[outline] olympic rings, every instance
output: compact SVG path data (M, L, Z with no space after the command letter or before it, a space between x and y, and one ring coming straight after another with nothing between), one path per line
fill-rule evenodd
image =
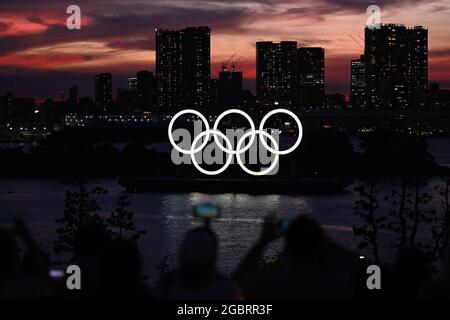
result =
M285 155L290 153L296 149L300 143L302 139L303 134L303 130L302 125L299 118L291 111L286 109L275 109L266 114L263 118L260 124L259 129L259 130L263 130L264 125L268 118L274 114L277 113L284 113L289 115L296 121L298 128L299 131L297 139L295 143L292 147L288 149L283 151L279 151L269 147L263 138L260 135L260 140L263 145L266 149L272 153L280 155Z
M186 109L177 113L171 120L169 124L168 131L169 141L176 150L184 154L189 154L195 167L201 172L208 175L216 175L221 173L226 170L231 163L234 154L236 155L237 161L240 167L249 174L259 176L267 174L273 170L279 161L279 155L285 155L294 151L300 145L303 135L303 129L300 120L292 111L285 109L276 109L271 111L264 116L257 131L250 116L242 110L236 109L231 109L224 112L218 116L214 124L213 129L210 129L207 119L198 111L191 109ZM293 146L288 149L280 151L278 143L273 136L263 129L264 125L268 118L277 113L283 113L292 117L296 123L299 131L297 139ZM175 142L172 133L173 125L177 118L186 113L191 113L197 115L205 125L206 130L195 137L190 150L185 150L179 147ZM250 148L258 134L260 135L260 140L263 146L271 153L275 154L275 158L270 167L260 172L252 171L247 168L243 163L240 154L245 152ZM231 113L236 113L245 117L250 124L251 130L245 133L237 142L236 150L232 150L232 145L228 137L218 130L218 126L222 118ZM207 144L212 133L215 141L219 148L227 154L227 160L223 167L214 171L209 171L201 168L195 158L195 154L202 150ZM267 137L273 144L274 148L268 146L263 136ZM217 135L224 139L227 147L223 146L218 139ZM204 140L198 148L195 147L203 136L205 136ZM248 137L250 137L249 143L243 147L241 146Z
M184 154L191 154L191 150L184 150L179 147L175 143L172 134L172 128L174 123L178 117L182 115L187 113L191 113L197 115L202 121L205 125L207 134L207 136L205 140L199 147L199 148L194 150L194 153L196 153L203 149L207 144L209 140L209 135L210 130L208 122L204 116L199 112L195 110L191 109L186 109L177 113L171 120L169 124L168 131L168 133L169 139L173 147L178 151Z
M200 167L196 159L195 158L195 154L194 150L195 146L199 140L200 140L203 135L207 135L207 131L204 131L195 137L195 138L192 144L191 149L191 158L194 165L199 171L207 175L216 175L221 173L226 170L231 163L231 162L233 158L231 153L227 153L227 158L226 162L222 168L215 171L208 171ZM231 149L232 147L230 140L221 131L215 130L211 130L209 132L213 134L215 138L217 134L218 135L224 139L227 145L227 147ZM208 142L209 139L204 139Z
M236 149L237 153L237 161L240 166L243 170L249 174L257 176L259 176L267 174L273 170L276 166L279 160L279 155L275 153L275 158L270 167L260 172L253 171L248 169L243 163L241 159L239 150L240 150L241 145L248 135L252 134L254 132L248 131L250 132L245 133L237 143ZM278 150L278 146L277 142L273 136L265 131L261 130L256 130L254 133L263 135L269 138L275 146Z
M250 148L254 141L256 135L255 134L255 126L251 118L248 114L243 111L239 109L230 109L226 111L219 115L214 124L213 130L217 130L218 129L218 125L221 119L227 115L232 113L236 113L241 115L245 117L249 123L251 127L251 138L247 146L244 147L241 151L242 153L246 151ZM230 149L226 149L218 140L216 135L214 135L215 142L219 147L220 149L228 154L230 153L236 155L237 155L237 151L234 151Z

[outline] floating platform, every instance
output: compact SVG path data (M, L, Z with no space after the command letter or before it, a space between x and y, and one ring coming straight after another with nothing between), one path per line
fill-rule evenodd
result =
M271 194L325 194L342 192L345 188L353 183L353 179L349 178L342 178L306 177L297 179L234 179L230 178L222 179L190 179L168 178L129 178L119 180L119 184L123 186L127 192L139 193L148 192L178 193L197 192L214 194L221 193Z

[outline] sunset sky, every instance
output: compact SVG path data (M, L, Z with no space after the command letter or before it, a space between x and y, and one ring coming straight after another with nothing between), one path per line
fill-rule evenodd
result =
M408 26L421 25L429 28L430 80L440 81L443 87L450 88L450 0L384 0L375 2L363 0L226 0L168 0L126 1L110 0L90 1L80 0L69 2L49 0L1 0L0 5L0 95L12 90L15 96L56 97L62 91L68 92L68 88L74 84L79 86L80 96L93 95L93 74L100 72L112 72L114 88L126 86L126 79L137 71L143 69L154 70L155 55L154 48L154 28L180 28L197 25L211 26L212 77L217 77L219 66L234 53L242 58L238 67L244 71L247 87L253 90L255 74L255 42L262 40L297 40L300 46L323 46L326 50L326 88L328 93L349 93L350 60L358 57L364 50L348 35L352 35L363 46L364 29L367 5L376 4L382 8L382 23L402 23ZM82 30L68 30L65 25L67 17L66 9L69 4L79 4L82 14Z

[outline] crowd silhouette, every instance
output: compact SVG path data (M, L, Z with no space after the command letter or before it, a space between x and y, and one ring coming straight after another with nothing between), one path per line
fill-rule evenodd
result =
M74 261L82 271L82 290L67 290L64 273L59 278L52 274L50 257L38 247L25 223L18 218L10 227L0 229L0 300L31 299L142 299L165 300L254 300L258 299L289 300L416 299L450 299L450 262L448 249L441 253L442 262L438 273L433 274L431 264L417 248L402 248L393 266L382 266L382 290L369 290L366 285L367 276L366 269L370 262L343 248L328 237L319 224L307 215L301 215L290 222L286 230L280 232L279 224L272 218L266 218L259 238L241 262L235 272L228 276L219 272L216 266L219 244L215 233L209 224L189 230L182 241L179 252L179 268L163 273L154 287L149 287L143 276L140 253L137 244L128 240L111 239L106 236L104 230L94 225L87 225L75 232L74 243ZM264 263L264 252L269 243L280 237L284 237L284 248L274 263ZM18 242L23 244L19 249Z

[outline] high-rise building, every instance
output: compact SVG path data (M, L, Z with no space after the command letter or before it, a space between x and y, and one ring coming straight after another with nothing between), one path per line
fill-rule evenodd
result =
M69 102L74 103L78 103L78 89L76 85L73 85L69 90Z
M210 105L211 109L215 110L216 112L221 107L220 103L219 94L219 80L217 79L211 79L210 81L209 92L210 90L209 97Z
M134 89L117 88L116 101L120 111L123 112L132 112L136 111L137 107L137 91Z
M440 84L438 83L433 82L429 84L429 89L426 100L426 107L430 109L440 110L449 110L450 106L450 90L445 90L440 89Z
M95 75L95 100L97 107L104 111L111 107L112 103L112 77L111 73L103 73Z
M377 29L365 28L365 71L367 99L368 106L373 108L400 109L405 109L416 106L423 106L424 94L427 88L428 78L428 30L422 27L407 28L403 25L397 24L386 24Z
M180 31L181 37L182 74L183 96L183 103L185 107L196 109L203 109L208 107L209 101L210 67L210 27L201 26L199 27L192 27L186 28Z
M259 101L264 104L271 105L278 105L288 107L295 107L297 103L298 91L297 70L297 42L293 41L284 41L277 43L265 41L256 43L256 91Z
M131 90L137 90L137 78L135 77L131 77L129 78L128 79L128 89Z
M345 96L342 94L337 93L335 94L329 94L325 95L325 97L324 101L323 108L327 110L343 110L346 106Z
M219 102L221 106L228 109L231 108L236 108L240 106L241 101L242 97L243 83L243 72L234 70L234 69L230 70L223 68L219 73L219 82L218 86L219 94Z
M325 84L324 75L324 49L317 47L302 47L298 49L298 72L300 105L304 108L308 109L313 108L320 108L323 106L325 93L324 82Z
M158 29L156 31L156 60L157 94L158 106L164 108L176 108L181 107L182 103L181 99L182 97L181 91L182 85L182 64L181 49L180 32L176 30Z
M207 107L209 103L210 63L210 27L191 27L179 30L156 29L156 69L158 88L158 106L165 108L169 107L180 108L178 107L200 109Z
M148 110L156 105L156 94L157 86L156 79L154 75L151 71L142 70L137 72L137 78L136 76L137 81L136 88L138 96L138 104L142 110Z
M410 82L411 100L413 108L421 108L425 107L426 98L426 94L428 86L428 32L427 28L418 26L408 29L409 35L409 50L411 58L410 65L410 72L411 78Z
M350 100L350 104L353 108L366 109L366 97L365 74L365 59L364 55L360 55L360 59L352 60L351 63L351 87Z

